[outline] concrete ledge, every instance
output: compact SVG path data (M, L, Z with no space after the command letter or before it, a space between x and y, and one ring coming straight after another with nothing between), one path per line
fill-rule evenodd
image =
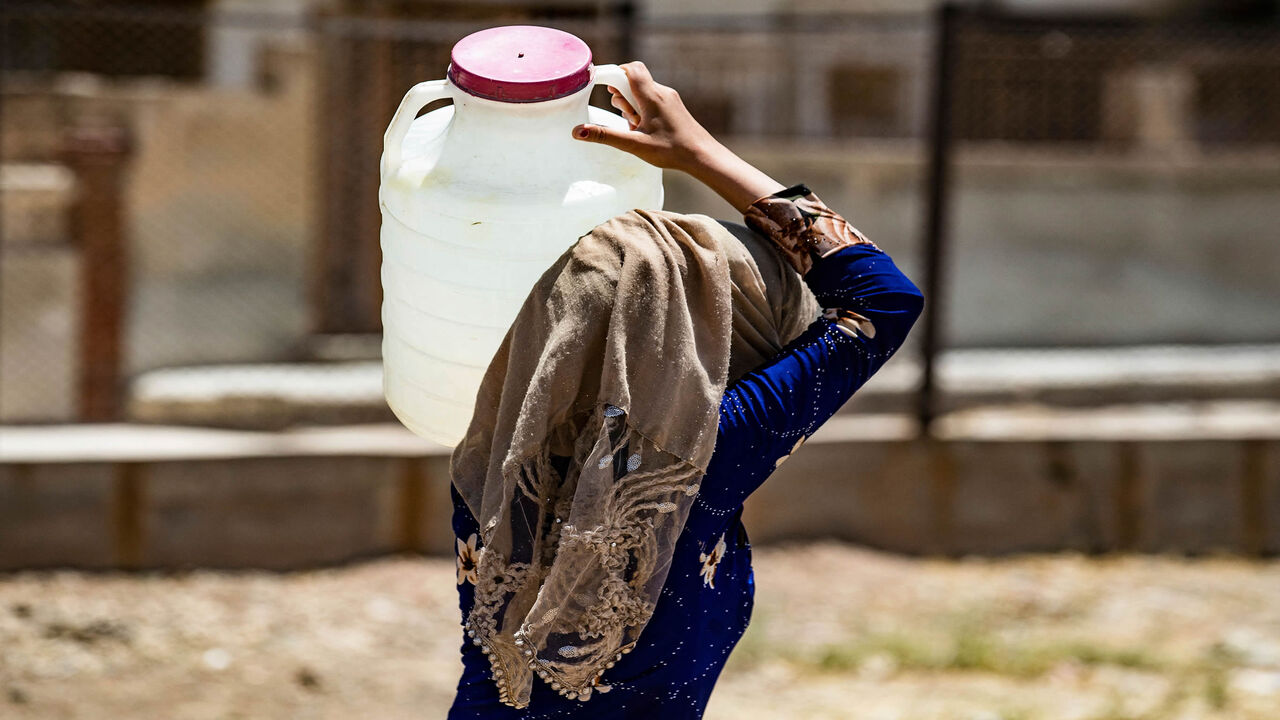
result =
M1191 441L1206 439L1280 439L1280 403L1265 401L1216 401L1109 406L1084 409L1048 407L1030 404L954 412L940 418L936 432L945 439L1030 440Z
M939 438L919 439L910 417L843 415L831 419L749 499L745 522L755 543L828 536L907 553L982 554L1053 550L1271 554L1280 552L1280 405L1269 403L1214 403L1069 411L1018 406L944 417ZM448 448L417 438L396 424L272 433L124 425L0 428L0 569L60 566L146 568L225 567L296 568L391 552L451 553Z
M1280 345L1237 345L1229 346L1142 346L1138 347L969 350L944 351L939 360L938 382L947 411L1028 402L1073 407L1093 407L1106 404L1247 399L1280 399ZM275 430L300 425L395 422L383 398L380 360L373 359L326 362L165 368L142 373L131 385L128 406L129 420L160 424L188 424ZM908 412L914 405L921 369L908 351L896 357L847 403L842 412ZM317 351L332 357L367 353L378 336L339 336L320 342Z
M276 432L123 424L35 426L0 426L0 463L105 463L293 457L373 456L392 457L447 457L452 449L414 435L398 424L380 424L307 428Z

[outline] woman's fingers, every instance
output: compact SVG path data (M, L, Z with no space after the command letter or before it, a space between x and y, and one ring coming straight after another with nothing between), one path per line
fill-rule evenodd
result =
M628 78L633 89L639 96L647 94L654 83L653 79L646 66L640 61L633 61L619 65L624 71Z
M577 125L573 130L574 137L580 140L604 144L642 157L651 149L653 144L651 139L643 133L628 130L624 131L593 124Z
M612 96L612 104L624 112L629 114L638 115L637 111L621 92L621 91L611 85L607 87Z
M614 107L618 108L622 115L628 122L631 129L636 129L639 125L641 121L641 116L633 110L624 98L620 103L616 98L612 103Z
M614 107L620 110L623 116L630 124L633 129L639 125L641 120L640 116L626 99L619 93L614 88L610 87L609 90L614 93L611 103Z
M602 143L631 153L656 166L671 169L679 169L694 160L697 148L715 141L692 117L674 89L655 82L645 65L638 61L621 64L632 92L629 99L614 87L610 87L611 104L619 110L628 123L630 130L616 130L581 125L574 129L574 137L581 140Z

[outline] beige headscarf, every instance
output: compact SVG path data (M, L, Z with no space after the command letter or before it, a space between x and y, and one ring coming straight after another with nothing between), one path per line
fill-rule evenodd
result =
M503 703L526 707L535 673L564 695L582 700L603 689L601 674L633 646L652 614L670 566L672 554L714 450L720 401L726 385L769 359L817 317L818 304L797 273L786 265L769 241L742 226L699 215L633 210L607 221L580 238L542 276L531 291L485 373L467 433L451 455L451 478L479 524L482 548L477 561L475 603L466 622L468 635L488 654ZM551 465L552 455L571 458L563 478Z

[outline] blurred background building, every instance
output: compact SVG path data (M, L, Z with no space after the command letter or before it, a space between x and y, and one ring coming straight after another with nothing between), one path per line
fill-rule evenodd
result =
M550 24L585 38L601 63L641 58L717 136L783 182L804 182L884 247L917 279L934 278L934 335L922 334L832 423L827 442L777 484L808 489L761 525L761 538L827 533L901 550L996 551L1053 547L1280 551L1280 3L1256 0L1015 0L966 3L945 15L932 0L753 0L729 3L304 0L10 1L2 6L0 368L0 564L248 564L288 508L314 505L318 524L355 507L349 544L308 550L309 519L298 520L296 544L267 563L288 564L388 548L444 549L438 490L448 485L444 450L391 437L380 385L377 166L382 132L403 93L415 82L444 77L452 44L471 31L498 24ZM226 539L220 516L191 520L203 502L234 516L258 490L285 504L247 519L239 550L199 551ZM733 210L686 177L667 174L667 209L733 218ZM258 435L173 435L172 448L144 431L185 427L254 430ZM290 446L285 428L331 426L335 433ZM826 516L810 506L815 492L846 493ZM117 423L89 437L66 424ZM89 523L113 541L77 540ZM942 423L919 433L920 408ZM58 514L68 506L84 513L79 523ZM1065 505L1049 522L1034 510ZM867 478L848 476L851 457Z

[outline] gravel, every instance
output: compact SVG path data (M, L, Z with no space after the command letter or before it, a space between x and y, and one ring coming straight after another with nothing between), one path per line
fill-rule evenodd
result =
M708 708L707 720L794 718L1017 720L1273 719L1280 716L1280 562L1227 558L1038 556L955 560L906 558L833 543L754 548L758 598L751 628L733 655ZM0 718L328 719L444 717L460 672L457 654L461 639L453 559L396 557L293 574L199 571L170 575L47 571L0 574Z

